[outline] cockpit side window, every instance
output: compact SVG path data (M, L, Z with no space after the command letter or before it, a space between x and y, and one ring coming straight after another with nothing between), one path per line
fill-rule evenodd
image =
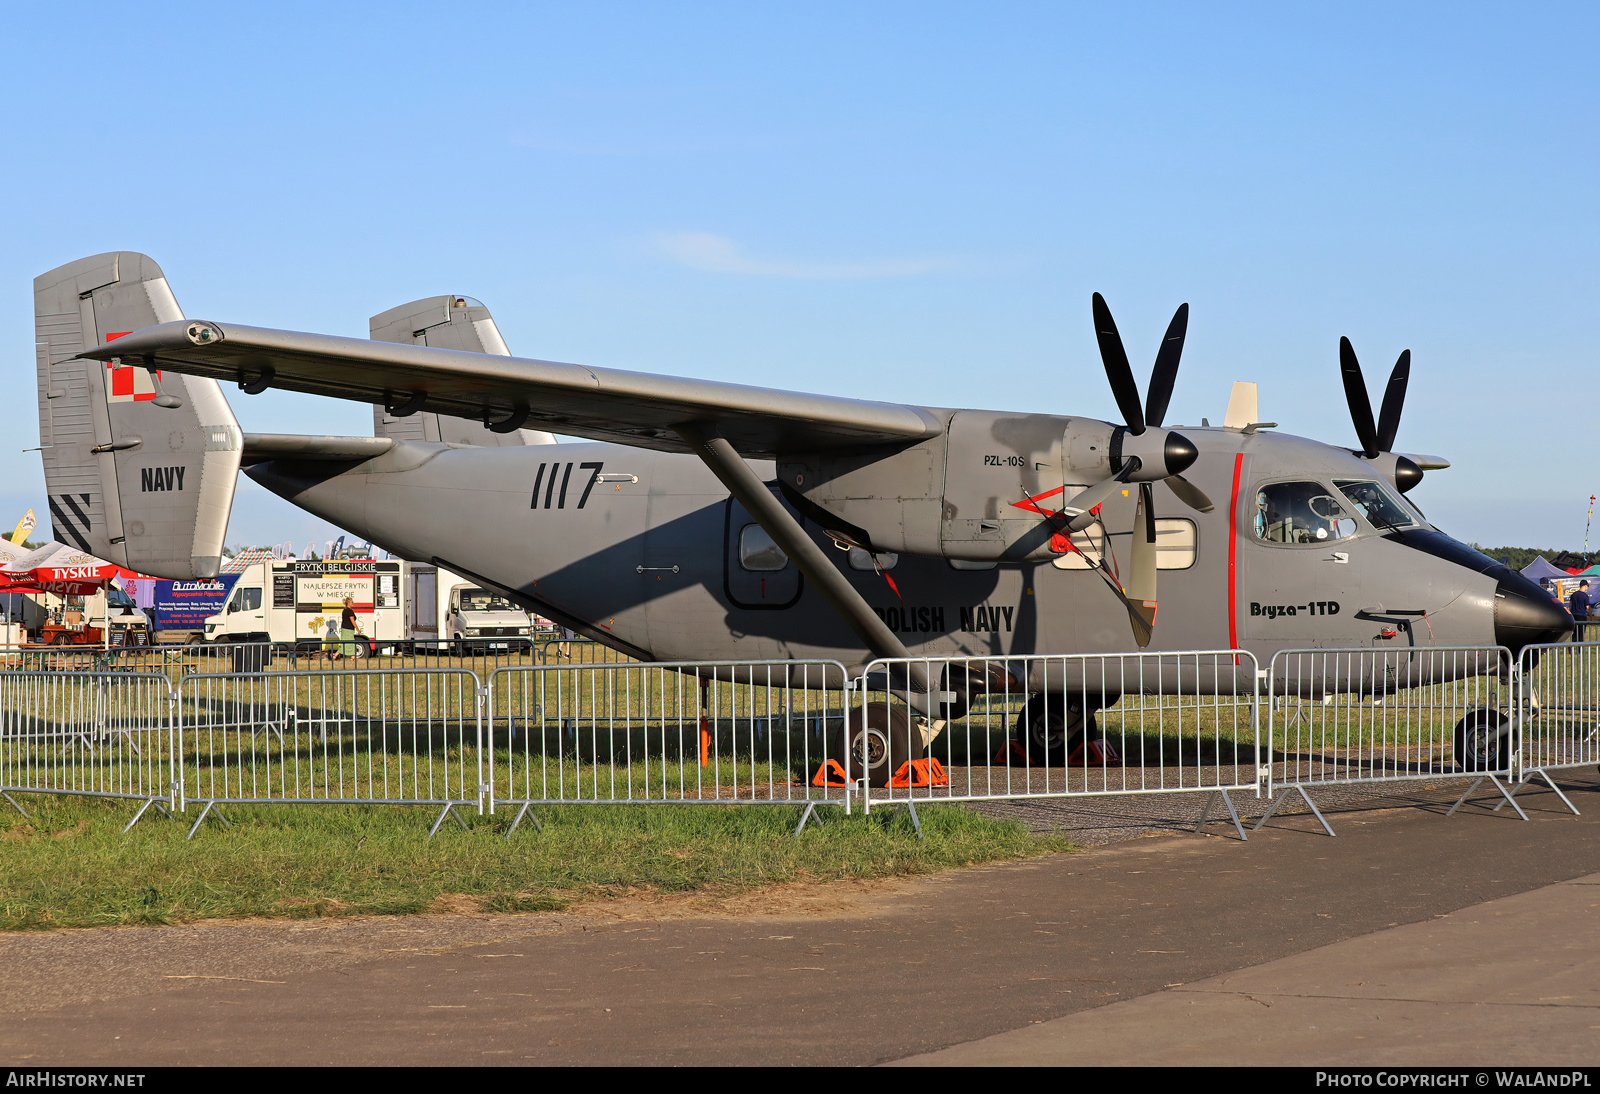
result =
M1373 481L1335 480L1335 485L1376 529L1384 530L1412 527L1419 523L1410 507L1393 493L1385 484Z
M1299 545L1319 545L1347 538L1355 534L1357 526L1346 504L1335 498L1324 484L1309 481L1271 483L1260 488L1256 498L1255 531L1257 538L1266 542Z

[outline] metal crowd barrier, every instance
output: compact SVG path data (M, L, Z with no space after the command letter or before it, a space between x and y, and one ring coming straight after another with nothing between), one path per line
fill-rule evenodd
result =
M1551 772L1600 762L1600 642L1529 647L1514 662L1502 646L1307 649L1278 651L1266 673L1246 651L879 660L853 675L836 661L487 665L489 672L406 661L403 654L335 663L283 659L263 645L187 648L173 662L0 671L0 792L21 810L18 794L50 793L121 797L174 813L201 806L190 835L228 803L386 803L436 806L433 831L464 807L516 810L511 830L546 803L778 803L804 806L802 829L816 805L909 806L939 801L1189 792L1209 792L1200 825L1220 799L1243 835L1229 792L1248 789L1273 798L1258 827L1297 792L1332 834L1310 791L1344 785L1467 776L1475 780L1452 813L1487 779L1520 815L1516 791L1540 777L1575 811Z
M1331 836L1332 829L1308 793L1311 788L1380 781L1427 780L1464 772L1479 776L1462 801L1487 777L1505 794L1503 780L1510 776L1516 751L1510 733L1518 697L1509 650L1496 646L1405 647L1388 648L1294 649L1280 651L1272 658L1267 691L1270 702L1268 743L1273 762L1265 785L1278 794L1257 828L1293 793L1299 794Z
M462 670L327 670L236 674L197 674L184 677L177 690L175 782L178 808L204 803L191 834L217 806L233 803L422 804L440 807L430 835L450 816L466 827L456 808L469 805L480 808L483 771L481 741L482 687L476 674Z
M566 642L546 638L542 633L529 639L479 638L458 641L423 639L410 640L370 639L363 636L348 644L307 638L293 643L195 643L183 645L103 646L0 646L0 671L126 672L167 673L175 682L184 675L268 671L399 669L467 669L485 677L497 668L557 664L633 664L637 660L592 640L574 639Z
M152 674L41 671L37 672L0 672L0 793L27 815L14 794L53 793L140 800L144 803L127 826L131 828L152 804L166 811L174 807L171 781L175 743L171 718L171 684L165 676Z
M845 668L833 661L748 662L557 665L498 669L490 676L486 740L488 808L517 807L511 831L540 804L591 802L628 803L805 803L797 834L819 803L849 806L849 786L838 763L847 714Z
M1531 645L1524 648L1519 659L1519 682L1522 692L1509 728L1514 737L1517 783L1511 794L1536 778L1542 778L1575 815L1578 811L1553 778L1551 771L1600 763L1600 642Z
M864 809L883 803L907 803L920 832L914 805L940 801L1210 791L1200 826L1219 797L1243 836L1228 791L1256 790L1258 778L1258 666L1253 654L1238 649L1187 652L879 660L867 665L852 700L848 780L865 784Z
M575 638L570 640L547 638L538 643L537 659L539 664L552 665L636 664L640 662L626 654L592 640Z

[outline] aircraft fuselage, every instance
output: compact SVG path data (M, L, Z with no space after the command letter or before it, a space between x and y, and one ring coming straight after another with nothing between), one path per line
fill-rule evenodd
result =
M378 458L357 464L282 460L256 465L246 473L286 499L402 557L430 561L509 591L527 607L609 644L652 660L836 659L853 669L870 659L861 642L790 564L760 551L759 527L698 458L609 444L581 443L490 449L407 442ZM1150 651L1244 648L1265 668L1276 650L1302 647L1491 645L1558 638L1563 615L1535 585L1421 523L1407 532L1381 528L1347 511L1336 542L1282 542L1267 533L1262 499L1310 492L1341 499L1336 483L1380 479L1373 467L1345 450L1286 435L1184 427L1202 453L1188 477L1216 502L1211 514L1188 509L1160 484L1155 491L1157 517L1192 522L1192 550L1179 543L1160 572L1159 612ZM902 554L887 573L855 568L813 521L805 525L884 621L918 657L1135 652L1125 610L1102 578L1082 561L976 563ZM1131 489L1101 510L1112 564L1125 574L1137 491ZM1527 618L1515 634L1505 604L1508 592ZM775 465L752 460L755 473L771 481Z

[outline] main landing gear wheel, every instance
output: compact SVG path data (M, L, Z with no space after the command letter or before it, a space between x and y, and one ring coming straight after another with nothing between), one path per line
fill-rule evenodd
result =
M1072 750L1085 740L1085 730L1094 730L1093 717L1086 714L1082 696L1056 693L1035 693L1029 696L1016 724L1015 737L1029 766L1062 766Z
M1499 771L1506 767L1508 737L1505 731L1509 718L1502 712L1486 708L1478 708L1469 712L1456 726L1454 732L1454 758L1461 770L1467 772Z
M869 703L851 724L848 736L841 730L836 751L841 759L852 783L866 777L870 787L885 787L898 769L913 756L910 741L910 723L905 709L885 703Z

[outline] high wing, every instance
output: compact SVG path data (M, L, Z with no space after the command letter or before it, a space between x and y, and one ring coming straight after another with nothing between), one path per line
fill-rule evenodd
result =
M723 437L746 458L774 458L781 453L910 445L943 432L943 419L920 407L469 352L193 320L181 320L148 327L78 355L104 361L123 359L150 368L237 382L249 393L274 388L384 405L392 416L426 410L484 421L493 429L508 431L531 423L559 433L671 452L690 452L679 430Z

